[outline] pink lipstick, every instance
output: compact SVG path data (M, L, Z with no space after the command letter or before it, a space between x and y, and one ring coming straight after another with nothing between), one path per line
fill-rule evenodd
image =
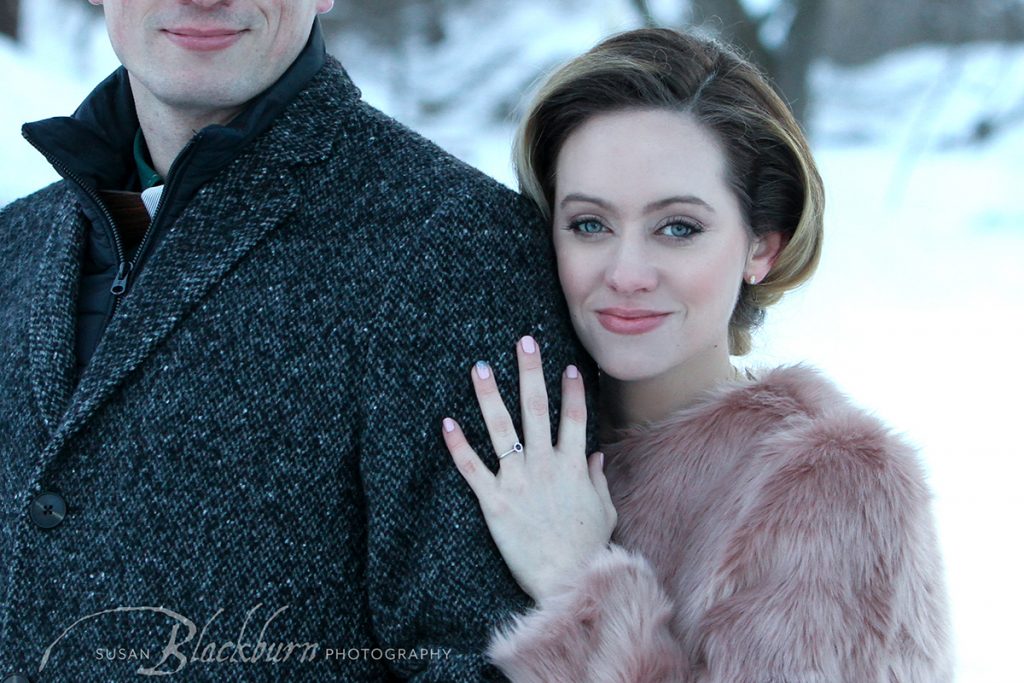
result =
M671 313L642 309L609 308L596 311L598 320L605 329L615 334L636 335L647 333L657 328L666 320Z

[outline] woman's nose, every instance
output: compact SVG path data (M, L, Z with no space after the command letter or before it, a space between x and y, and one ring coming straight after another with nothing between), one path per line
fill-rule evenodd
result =
M606 283L612 290L622 294L631 294L636 292L651 291L657 286L658 278L658 273L649 256L641 249L631 245L622 245L615 253L606 271Z

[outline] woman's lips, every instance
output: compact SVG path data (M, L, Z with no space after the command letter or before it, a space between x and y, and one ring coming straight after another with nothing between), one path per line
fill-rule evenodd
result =
M644 334L658 327L666 320L671 313L636 309L621 309L613 308L597 310L598 321L605 329L616 334L633 335Z
M164 32L173 44L188 50L203 52L209 52L223 50L235 44L245 31L228 29L198 29L182 28L180 29L165 29Z

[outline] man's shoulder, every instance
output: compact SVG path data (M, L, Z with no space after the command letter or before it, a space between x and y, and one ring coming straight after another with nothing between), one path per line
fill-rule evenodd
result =
M532 204L512 190L441 148L435 143L382 112L365 103L360 103L359 118L366 127L366 134L361 143L369 153L367 168L386 180L393 190L415 194L424 199L433 199L441 203L450 201L496 205L533 217L534 211Z
M367 193L379 192L395 199L416 204L423 208L462 203L491 206L508 216L535 223L540 219L533 205L517 193L459 159L397 120L362 100L337 60L329 59L322 72L296 102L292 115L319 121L320 141L333 140L325 162L331 170L342 171L348 185L360 187Z
M0 261L6 278L15 277L35 268L36 259L56 226L65 223L71 212L77 211L77 205L63 182L57 182L0 208Z
M73 205L74 199L65 181L58 181L45 187L0 208L0 224L6 225L13 221L21 221L37 219L46 220L51 220L56 213L67 210L68 207Z

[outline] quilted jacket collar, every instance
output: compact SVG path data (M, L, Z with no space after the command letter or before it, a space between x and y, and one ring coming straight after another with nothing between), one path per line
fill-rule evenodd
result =
M71 181L76 190L140 190L133 145L139 126L127 70L122 66L96 87L71 117L58 117L25 124L22 130L27 140L43 153L61 175ZM289 104L325 64L326 54L322 31L316 21L306 46L297 59L274 85L254 100L227 125L210 125L197 133L188 149L176 158L166 183L175 188L173 195L165 197L163 211L170 212L172 220L188 203L195 192L235 158L240 151L268 129Z

